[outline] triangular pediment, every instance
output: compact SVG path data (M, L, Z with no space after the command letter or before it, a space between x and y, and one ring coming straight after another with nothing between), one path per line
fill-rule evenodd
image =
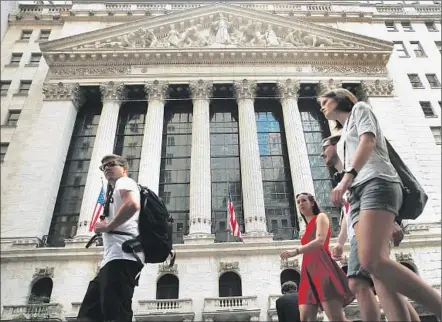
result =
M389 54L393 45L389 42L331 28L289 17L285 17L226 4L211 4L199 8L156 17L149 17L133 22L51 41L39 45L43 53L108 52L130 51L151 52L197 50L248 49L283 49L289 51L332 51L342 52L355 51L361 53L373 52Z

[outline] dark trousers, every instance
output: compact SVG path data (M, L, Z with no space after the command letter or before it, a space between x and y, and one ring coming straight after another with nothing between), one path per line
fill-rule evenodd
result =
M133 317L132 304L132 299L135 286L139 284L136 279L137 275L141 270L143 266L136 261L124 260L114 260L109 262L103 267L100 270L96 277L90 282L78 314L77 321L85 321L104 322L108 321L123 322L131 322Z

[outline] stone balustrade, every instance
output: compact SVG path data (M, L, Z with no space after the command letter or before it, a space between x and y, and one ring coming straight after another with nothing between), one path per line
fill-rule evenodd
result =
M49 321L64 321L63 308L61 304L55 303L43 303L41 304L13 305L7 305L3 306L3 311L1 316L1 320L15 320L19 321L35 319L45 319Z
M193 304L191 299L166 299L162 300L140 300L138 309L134 315L136 322L157 321L173 320L177 319L183 321L192 321L194 318Z

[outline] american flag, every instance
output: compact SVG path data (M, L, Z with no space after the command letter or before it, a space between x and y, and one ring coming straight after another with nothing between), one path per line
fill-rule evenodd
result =
M89 232L92 232L94 229L94 227L103 210L105 202L104 189L102 186L99 194L96 205L95 204L94 210L92 215L92 219L89 226Z
M242 237L240 227L236 219L233 203L231 195L230 188L229 186L228 193L228 200L227 207L228 219L230 228L232 235L242 239Z

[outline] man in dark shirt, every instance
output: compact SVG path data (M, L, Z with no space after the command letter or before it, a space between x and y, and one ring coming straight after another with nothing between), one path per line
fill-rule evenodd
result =
M283 296L277 299L276 304L276 308L279 322L300 322L300 315L298 303L298 299L297 286L295 282L291 281L286 281L288 282L283 283L281 290Z

